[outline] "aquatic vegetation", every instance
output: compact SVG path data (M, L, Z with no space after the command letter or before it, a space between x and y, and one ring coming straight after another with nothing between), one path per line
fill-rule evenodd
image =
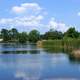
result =
M63 39L61 40L48 40L42 41L42 44L44 48L49 48L50 50L50 48L54 50L59 50L62 51L60 50L65 51L70 51L71 52L75 49L79 49L80 47L80 39Z

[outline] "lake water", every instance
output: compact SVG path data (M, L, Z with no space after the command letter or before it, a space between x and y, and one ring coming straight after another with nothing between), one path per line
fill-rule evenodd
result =
M31 44L32 45L28 45L24 44L25 45L17 44L0 44L0 54L1 52L0 57L0 80L80 80L80 65L79 61L72 60L70 59L68 54L66 53L61 53L63 52L58 53L54 52L50 52L46 50L39 48L36 47L38 46Z

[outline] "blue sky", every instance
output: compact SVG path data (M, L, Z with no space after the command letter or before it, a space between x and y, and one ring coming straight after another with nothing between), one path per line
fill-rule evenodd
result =
M28 32L32 30L32 29L36 29L40 31L42 33L43 33L49 30L50 28L51 27L56 30L62 31L62 32L66 31L69 27L74 26L75 26L78 31L80 31L80 0L0 0L0 29L5 28L9 28L7 29L13 28L13 27L18 29L20 31L28 31Z

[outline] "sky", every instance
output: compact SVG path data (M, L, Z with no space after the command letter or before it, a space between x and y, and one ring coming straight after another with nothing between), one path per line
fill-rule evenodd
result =
M0 31L3 28L12 29L10 28L15 28L19 30L20 31L26 31L28 32L34 29L35 29L41 32L42 33L43 33L50 30L51 27L52 29L64 32L68 30L71 27L75 27L76 29L76 30L80 31L80 0L0 0Z

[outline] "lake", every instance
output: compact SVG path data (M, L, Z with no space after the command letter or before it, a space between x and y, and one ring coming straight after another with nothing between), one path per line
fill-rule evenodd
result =
M10 44L6 43L8 44L1 43L0 46L0 80L80 80L79 77L80 79L80 62L78 61L74 61L76 60L70 59L70 58L68 54L68 53L61 52L59 53L53 52L55 51L51 52L50 51L40 48L39 48L34 44L22 44L24 45L20 44Z

